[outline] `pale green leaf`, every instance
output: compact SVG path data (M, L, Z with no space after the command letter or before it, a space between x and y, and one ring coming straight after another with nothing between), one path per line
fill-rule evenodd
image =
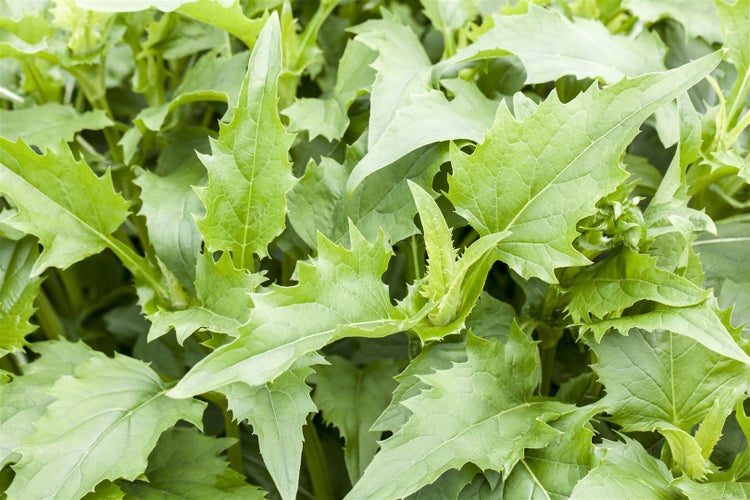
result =
M383 359L361 367L340 356L328 356L329 366L317 367L314 379L315 389L313 400L322 413L325 422L336 427L345 441L344 456L349 477L352 483L357 482L378 449L378 443L381 433L370 430L372 425L388 404L396 384L393 378L399 372L400 364L392 360Z
M467 0L459 2L444 1L438 0L420 0L425 14L432 23L435 28L446 35L451 36L453 32L462 27L479 14L478 6L479 0Z
M95 352L82 343L74 343L55 341L48 342L35 342L32 349L42 357L26 367L22 376L13 378L12 382L0 385L0 467L9 462L14 462L14 452L23 444L23 440L35 430L35 423L44 413L47 406L55 400L49 393L57 379L65 375L70 375L76 365L92 357L104 357L103 354Z
M716 224L717 232L716 236L705 234L693 243L693 247L700 257L704 272L704 286L713 288L718 297L718 302L721 307L734 307L732 315L734 324L744 324L744 332L750 331L750 296L747 292L750 286L750 267L747 260L750 254L750 216L744 215L739 215L720 222Z
M49 102L39 106L16 110L0 110L0 136L14 142L20 137L28 144L43 148L57 148L63 140L68 142L74 140L76 134L82 130L99 130L114 124L103 111L97 110L79 113L72 106Z
M750 0L735 0L731 3L723 0L714 0L725 40L724 48L728 49L727 59L735 65L739 78L749 79L748 71L750 71Z
M594 86L568 103L562 104L554 94L541 104L531 116L519 123L503 105L499 107L495 123L485 139L470 156L456 148L452 150L453 175L449 179L449 197L458 211L481 235L508 230L513 233L499 244L499 257L524 278L537 277L555 284L554 268L584 265L589 261L570 245L577 235L576 224L581 218L593 214L597 200L615 189L627 177L616 161L637 132L640 125L653 111L699 81L718 64L721 54L713 54L673 70L623 81L601 90Z
M295 183L287 153L293 140L284 130L277 112L277 95L278 79L281 69L281 44L278 18L275 14L270 17L251 55L246 78L231 122L220 126L219 140L211 140L212 155L199 155L209 174L209 185L196 191L206 207L206 216L197 222L209 252L222 250L231 252L233 261L238 268L254 269L254 253L262 257L267 255L267 245L284 230L286 207L285 195Z
M238 270L234 268L229 257L225 253L217 262L209 252L200 255L197 262L195 283L196 295L183 309L168 310L160 307L156 313L148 316L152 324L148 336L149 342L164 335L174 327L178 342L182 344L191 334L200 329L237 336L241 325L247 321L252 305L250 294L265 280L262 275L250 273L243 269Z
M702 454L702 450L699 444L691 434L681 429L663 426L658 429L665 438L669 446L671 453L674 471L680 471L692 479L705 480L706 476L710 469L709 463Z
M728 358L736 360L746 364L750 363L750 358L741 348L733 336L734 330L729 331L727 314L718 312L714 300L708 300L698 305L680 308L658 305L649 311L619 318L588 323L585 328L592 332L599 342L608 330L615 330L625 335L634 328L650 331L660 331L667 330L693 339L712 351Z
M448 159L447 146L435 145L418 149L367 178L351 193L346 193L346 182L352 168L362 157L366 138L362 137L349 147L344 165L324 157L319 164L309 162L305 174L288 195L289 219L292 226L304 241L313 248L317 245L317 231L336 243L346 241L349 219L353 222L360 232L369 240L375 239L381 230L392 244L418 232L413 219L417 211L406 180L411 181L431 191L432 179L437 173L442 163Z
M80 363L73 370L73 375L59 379L49 393L56 399L36 423L36 431L27 437L18 451L23 457L14 467L16 477L7 492L10 499L21 498L78 498L90 491L101 481L121 478L133 480L146 470L147 457L162 432L181 419L200 425L204 405L195 400L176 401L164 396L165 387L159 376L143 362L117 355L114 359L94 357Z
M0 237L0 357L6 353L20 350L26 343L23 337L36 330L36 326L28 323L35 311L34 302L39 292L42 280L40 277L31 277L31 271L38 255L37 243L33 238L27 237L18 241L9 240Z
M425 486L415 493L407 497L407 500L445 500L449 499L454 500L459 498L461 493L481 472L479 468L472 464L467 464L460 469L451 469L443 474L431 484Z
M249 52L241 52L230 57L220 57L213 51L202 56L195 65L186 71L181 82L175 89L169 102L155 107L148 107L137 114L134 120L150 130L157 131L161 128L168 114L178 107L188 103L202 101L210 101L227 102L231 108L236 106L248 63Z
M3 222L13 228L36 236L44 249L32 269L32 275L36 276L49 267L65 268L86 257L98 253L108 246L112 238L111 234L121 225L128 215L128 204L113 188L109 171L102 177L97 177L84 161L76 161L66 144L41 156L20 140L14 143L0 137L0 193L9 196L18 209L17 215Z
M375 76L374 72L370 65L374 61L376 53L366 46L356 40L350 40L347 44L338 66L336 82L331 95L323 98L299 98L282 112L290 121L289 131L294 132L308 131L310 141L319 135L331 141L341 139L348 128L349 120L347 113L350 106L360 94L370 90Z
M625 443L608 441L596 447L600 457L600 463L576 485L570 498L574 500L622 500L638 498L660 500L673 500L676 496L676 492L670 485L673 478L664 463L650 456L638 442L625 437Z
M693 339L667 331L647 332L634 331L630 336L606 335L600 343L591 345L597 355L598 363L593 366L608 394L602 403L609 405L613 420L622 426L625 431L652 431L665 424L687 431L704 419L717 399L732 406L750 385L750 368L746 365L720 355L706 348Z
M492 125L496 103L485 98L475 85L460 79L442 81L443 85L455 95L454 99L449 101L442 92L435 90L425 90L413 93L403 99L402 105L395 110L392 118L376 141L369 140L367 153L355 167L347 183L347 189L352 192L364 179L419 147L443 141L465 139L479 142L483 139L485 130ZM371 115L377 112L373 110Z
M146 217L149 239L158 257L185 287L192 288L195 277L195 270L201 243L201 238L193 217L204 214L203 206L191 186L202 182L205 172L200 165L184 163L180 169L165 176L160 176L145 170L134 182L141 188L141 207L139 212Z
M350 229L351 250L335 245L321 236L318 242L318 257L311 262L301 262L297 269L299 284L288 287L273 286L270 292L250 294L254 305L249 321L240 331L241 336L233 342L218 349L195 365L171 391L170 396L182 398L220 388L231 383L242 382L250 386L258 386L273 380L306 354L313 352L340 338L357 336L368 337L381 337L408 329L408 325L401 313L391 305L388 290L381 278L387 267L391 252L382 235L373 243L368 243L352 225Z
M567 405L535 398L533 394L540 380L536 346L515 326L506 344L481 339L470 335L467 342L467 361L455 364L450 368L420 377L430 388L401 403L413 413L407 422L391 437L381 443L381 449L347 497L351 499L388 499L405 496L432 482L448 470L472 463L483 469L492 469L508 473L523 456L524 449L545 447L560 434L546 423L571 409Z
M710 42L722 42L723 38L719 23L718 13L713 1L699 1L691 2L690 8L686 8L682 0L623 0L623 7L629 10L643 22L648 23L653 23L665 18L672 18L683 25L688 37L701 37Z
M593 432L588 425L588 420L602 408L594 406L580 409L565 415L550 425L563 433L543 449L527 449L524 458L516 465L505 481L503 488L503 496L509 498L519 498L561 500L569 498L576 483L585 476L593 465L593 455L594 447L592 443Z
M264 492L246 483L241 474L229 468L225 458L220 456L221 452L230 446L234 440L230 438L215 438L201 434L192 428L174 428L163 432L150 455L144 478L133 482L117 481L117 485L131 498L146 500L154 500L170 498L207 498L225 500L234 499L260 500L264 498Z
M689 306L698 304L708 297L709 292L678 275L657 267L655 258L622 248L595 265L586 268L576 275L574 282L570 287L571 299L567 307L574 321L590 321L591 317L602 318L611 313L618 312L630 307L638 302L647 300L673 306Z
M746 481L742 482L721 481L700 483L693 481L686 477L677 480L675 484L690 500L698 500L712 498L726 500L745 500L750 497L750 482Z
M523 64L526 74L526 84L554 81L566 75L573 75L577 78L600 78L609 83L617 82L627 76L631 77L666 69L662 61L666 49L655 34L645 33L636 38L620 35L613 35L601 23L594 20L580 19L570 20L558 12L537 7L532 4L525 15L494 16L494 27L479 36L475 42L460 50L452 57L436 65L436 71L441 72L453 65L466 61L511 55L517 56Z
M304 381L313 371L310 365L324 362L317 353L302 358L289 369L271 382L251 387L243 383L235 383L220 389L227 397L229 407L237 421L246 420L253 428L253 432L258 436L260 449L265 465L274 481L282 499L296 499L303 445L303 435L302 428L305 424L308 414L317 410L310 397L310 388Z

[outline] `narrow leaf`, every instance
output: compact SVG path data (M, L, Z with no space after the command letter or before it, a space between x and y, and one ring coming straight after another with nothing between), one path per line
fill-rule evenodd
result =
M32 238L27 237L18 241L9 240L0 237L0 358L6 353L20 350L26 343L23 337L36 330L36 326L28 322L35 311L34 302L39 292L42 280L40 277L31 277L31 271L38 256L37 242Z

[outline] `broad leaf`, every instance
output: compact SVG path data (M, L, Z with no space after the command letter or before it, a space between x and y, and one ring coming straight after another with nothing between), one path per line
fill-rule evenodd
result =
M571 299L567 307L574 321L590 321L592 316L596 318L603 318L608 314L626 309L640 301L651 301L673 306L693 306L705 300L710 293L684 278L657 267L655 258L623 248L610 255L601 262L587 268L576 275L574 284L570 287Z
M283 231L286 208L285 196L294 183L287 152L293 140L284 130L277 112L277 83L281 68L281 44L278 18L273 14L267 23L251 55L246 78L231 122L220 126L219 140L211 140L212 155L199 155L208 170L209 182L208 187L195 189L206 207L206 216L197 222L209 251L229 251L237 268L254 269L254 253L261 257L267 255L267 245Z
M451 368L420 377L430 388L401 403L413 413L407 422L391 437L381 443L381 449L347 497L351 499L385 499L405 496L436 479L444 472L471 462L483 469L493 469L508 473L523 456L524 448L543 448L556 438L559 433L546 423L570 409L565 405L535 398L533 394L540 380L536 348L518 328L514 327L505 345L471 336L467 340L467 362L454 364ZM435 415L440 415L440 421L435 421ZM427 425L430 432L422 432Z
M119 355L113 359L94 357L82 362L73 369L73 375L60 378L50 391L50 395L56 399L36 423L36 431L25 438L19 451L23 458L14 466L16 477L7 492L10 498L45 498L50 497L77 498L92 490L101 480L122 478L132 480L144 472L147 465L147 457L162 432L181 419L200 425L204 405L195 400L176 401L164 396L165 387L158 375L142 362Z
M665 18L671 18L682 24L688 37L702 37L709 42L723 42L723 36L719 24L719 18L714 2L710 1L693 3L690 9L685 9L683 4L678 0L624 0L623 7L628 9L644 23L653 23Z
M9 240L0 237L0 358L6 353L20 350L26 343L23 337L36 330L36 326L29 323L29 319L35 313L34 301L39 292L42 280L40 277L31 277L31 270L38 256L37 242L32 238L27 237L18 241Z
M128 203L114 191L109 171L102 177L97 177L84 161L76 161L65 144L40 156L22 141L12 142L0 137L0 193L9 196L19 210L15 216L3 222L9 226L37 237L44 249L32 269L32 275L36 276L49 267L65 268L85 257L98 253L111 244L111 234L126 220Z
M475 42L460 50L452 57L435 65L438 72L462 62L511 55L517 56L521 61L526 73L525 83L530 84L552 81L571 74L578 78L600 78L609 83L617 82L627 76L631 77L665 69L663 59L665 50L658 37L650 33L643 33L636 38L622 35L613 35L598 21L583 19L570 20L558 12L537 7L531 3L527 14L520 15L498 15L493 18L493 27L479 36Z
M554 94L541 104L532 115L519 123L503 105L499 107L495 122L486 139L470 156L454 147L452 151L453 174L449 179L450 189L448 196L460 214L482 235L507 230L513 233L499 244L499 257L524 278L537 277L555 284L554 268L585 265L589 261L572 247L578 220L593 213L596 201L616 188L627 177L616 161L637 132L640 125L653 111L699 81L719 63L720 55L714 54L668 72L647 75L631 80L626 80L601 90L594 86L568 103L562 104Z
M70 142L74 140L76 134L82 130L99 130L114 124L102 110L91 111L79 114L72 106L49 102L37 107L14 110L0 110L0 136L14 142L20 137L28 144L43 148L57 148L63 140Z
M736 0L732 3L722 0L714 0L717 9L721 26L725 39L724 47L728 50L726 58L735 65L739 78L749 79L748 72L750 68L750 2L746 0ZM742 99L742 95L737 97Z
M313 371L310 365L324 362L317 353L302 358L288 370L271 382L252 387L242 383L232 384L220 390L227 395L229 407L237 421L246 420L253 427L253 431L258 437L260 449L265 464L283 499L296 499L302 454L303 442L302 428L305 424L308 414L317 411L310 397L310 388L304 381Z
M265 492L247 484L241 474L229 468L225 458L220 456L221 452L230 446L234 440L230 438L216 438L204 435L191 428L173 428L163 433L149 456L148 463L143 479L127 482L121 480L116 483L129 497L150 500L169 498L197 498L262 500L265 496Z
M252 305L250 294L265 280L262 275L250 273L244 269L238 270L234 268L229 258L225 253L216 263L210 252L200 255L197 263L195 283L196 295L183 309L170 310L159 307L157 312L148 317L152 324L148 336L149 342L164 335L173 327L180 345L198 329L238 336L240 326L247 321Z
M607 441L597 447L599 463L593 470L576 485L570 498L574 500L599 500L603 498L614 500L622 500L634 498L644 498L664 500L675 498L676 492L670 485L673 478L664 463L649 455L645 449L636 441L626 438L624 443Z
M388 404L396 384L393 377L399 373L400 365L392 360L383 359L361 367L339 356L331 356L326 359L332 364L316 368L314 400L321 412L325 422L336 427L345 441L344 456L349 477L352 483L357 482L378 449L378 443L381 433L370 430L372 425Z
M241 336L233 342L218 349L198 363L170 392L171 397L183 398L220 388L236 382L242 382L250 386L258 386L273 380L305 355L343 337L381 337L408 329L408 323L399 311L391 305L387 287L380 279L386 269L391 252L382 235L373 243L368 243L352 225L350 229L351 250L335 245L321 236L318 242L318 257L311 262L300 263L297 271L300 283L290 287L273 286L270 292L251 294L254 305L249 321L240 331Z

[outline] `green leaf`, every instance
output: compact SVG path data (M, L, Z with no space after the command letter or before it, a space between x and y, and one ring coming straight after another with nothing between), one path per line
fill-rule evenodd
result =
M20 136L28 144L43 148L57 148L63 140L67 142L73 141L76 134L82 130L99 130L110 126L114 124L101 109L79 114L72 106L49 102L39 106L16 110L0 110L0 136L15 142Z
M725 481L701 483L693 481L686 477L682 477L674 483L689 499L718 498L729 500L742 500L750 497L750 482L735 482Z
M73 369L73 375L59 379L49 394L57 400L49 405L45 413L36 423L36 431L25 438L19 452L23 457L14 467L16 477L7 492L10 498L44 498L48 497L77 498L92 490L101 480L122 478L132 480L145 471L147 457L162 432L181 419L200 425L204 404L194 400L178 402L164 396L165 387L159 376L143 362L117 355L114 359L94 357L82 362Z
M27 237L18 241L8 240L0 237L0 358L6 353L19 350L26 344L24 337L38 328L28 322L35 311L34 302L39 292L42 280L40 277L31 277L31 270L38 256L37 242L32 238Z
M357 482L379 448L378 443L381 433L370 430L372 425L388 404L396 384L393 378L400 370L400 364L392 360L384 359L360 367L346 359L338 356L328 356L329 366L317 367L314 379L315 387L313 398L322 415L325 422L336 427L345 441L344 456L349 477L352 483Z
M15 377L12 382L0 385L0 468L8 463L18 461L13 455L23 443L26 437L35 431L35 424L55 398L49 394L55 382L62 376L72 374L73 368L80 363L92 357L104 358L103 354L95 352L82 343L72 343L61 341L33 342L33 350L42 357L27 366L22 376Z
M117 485L130 497L145 500L171 498L253 499L262 500L266 494L256 487L247 484L241 474L229 468L225 458L220 456L221 452L230 446L234 440L230 438L215 438L201 434L192 428L173 428L163 433L160 437L149 457L144 479L131 482L117 481Z
M448 157L447 148L443 145L436 145L418 149L369 177L352 193L346 193L346 182L351 170L364 153L364 136L349 147L344 165L324 156L319 164L312 162L308 164L305 174L288 195L289 219L292 226L304 241L314 249L317 245L317 231L333 242L344 242L348 233L348 220L352 221L359 231L369 240L375 239L382 230L387 239L393 243L400 241L418 232L414 217L417 211L406 180L411 181L430 191L432 180Z
M32 269L32 276L36 276L49 267L65 268L86 257L98 253L111 244L111 234L126 220L128 203L114 191L109 171L102 177L97 177L83 161L76 161L66 145L62 143L58 150L49 150L41 156L20 140L14 143L0 137L0 193L9 196L18 209L17 215L3 222L11 227L37 237L44 249Z
M522 457L524 449L545 447L560 434L546 423L568 410L567 405L535 398L533 394L540 380L536 346L515 326L506 344L484 340L470 335L467 342L467 361L420 378L431 387L403 403L412 413L407 422L391 437L381 443L381 449L347 497L351 499L373 499L402 497L437 479L442 473L470 462L483 469L500 470L507 474ZM430 432L423 432L426 425Z
M197 222L209 251L229 251L237 268L254 269L254 254L266 257L268 244L283 231L286 208L285 194L295 184L287 154L293 140L284 130L277 112L277 95L278 79L281 69L281 44L278 18L274 13L265 26L251 55L246 78L231 122L220 126L219 140L211 140L212 155L199 155L209 174L209 185L196 190L206 208L206 216Z
M436 0L420 0L425 14L436 29L447 36L452 36L453 32L462 27L469 21L476 17L479 13L478 6L479 0L471 0L460 2L447 2Z
M640 125L653 111L699 81L718 64L721 54L713 54L673 70L623 81L601 90L595 86L563 105L554 94L541 104L532 115L519 123L503 105L499 107L495 122L486 139L471 155L464 154L456 146L452 150L453 175L449 179L449 197L460 214L482 235L508 230L513 233L499 244L499 257L524 278L537 277L551 283L558 282L553 272L557 267L586 265L589 261L570 245L577 235L576 224L581 218L593 214L597 200L615 189L627 177L616 161L637 132Z
M708 42L723 42L723 36L719 24L719 19L714 2L708 1L694 2L689 10L678 0L624 0L622 6L629 10L643 22L648 23L654 23L665 18L672 18L684 26L687 38L702 37Z
M350 40L347 44L338 66L336 82L331 95L321 99L317 98L299 98L282 112L290 121L289 131L294 132L308 131L310 141L319 135L330 141L341 139L348 128L349 120L347 113L351 105L360 94L371 89L375 74L370 65L374 61L376 53L366 46L356 40Z
M733 4L720 0L714 0L725 40L724 48L728 49L727 59L733 63L738 73L738 78L750 78L748 74L750 70L750 2L746 0L735 0Z
M598 342L608 330L615 330L626 336L631 329L637 328L649 331L666 330L688 337L698 342L710 350L728 358L736 360L746 364L750 362L750 358L741 348L733 336L734 328L730 332L727 314L718 311L714 300L710 299L705 302L694 306L678 308L657 305L650 311L614 319L588 323L585 328L593 333Z
M241 52L230 57L220 57L213 51L202 56L184 75L182 80L172 94L172 99L167 103L154 107L147 108L138 113L134 120L148 129L155 131L160 130L168 114L180 106L193 102L208 101L227 102L233 109L237 104L240 91L248 64L249 52Z
M637 332L627 337L610 335L603 338L601 343L592 346L599 361L594 367L607 392L602 404L609 406L612 420L621 425L624 431L658 431L665 435L672 449L672 455L679 464L681 455L685 457L683 468L692 477L703 477L706 471L701 446L689 433L694 426L706 418L719 400L720 406L731 408L750 387L750 370L748 366L710 351L694 340L682 335L666 332ZM633 375L633 366L639 366L639 376Z
M574 283L570 287L571 299L567 307L574 321L590 321L592 316L599 318L629 308L638 302L647 300L673 306L688 306L695 305L705 300L710 293L682 277L657 267L655 258L622 248L595 265L586 268L576 275Z
M146 217L149 240L159 258L184 286L192 288L195 277L195 270L201 243L201 237L193 217L204 214L203 206L191 186L202 182L205 172L200 165L184 163L180 169L165 176L159 176L146 170L134 181L141 189L141 207L139 213Z
M505 481L503 488L503 496L509 498L539 498L561 500L569 498L576 483L582 479L592 467L594 447L592 443L593 432L587 425L592 416L601 409L595 406L583 408L567 414L551 424L556 429L560 430L562 434L544 448L526 450L524 458L516 465Z
M640 498L670 500L676 497L676 493L670 485L673 478L664 463L650 456L638 442L624 437L625 443L606 441L597 447L600 463L576 485L570 498L574 500L599 500L603 498L614 500Z
M175 328L177 340L181 344L197 330L204 329L214 332L238 336L240 327L247 321L252 305L251 294L264 280L262 275L250 273L243 269L239 270L234 268L229 257L225 254L216 262L210 253L203 253L197 261L195 285L196 297L182 309L169 310L159 307L157 312L148 317L152 324L148 336L149 342L168 333L170 329Z
M263 460L283 499L294 499L297 495L303 445L303 435L302 428L305 424L308 414L317 410L310 397L310 388L304 381L313 371L310 365L323 362L323 358L315 353L302 358L289 369L271 382L252 387L242 383L235 383L220 389L227 397L229 406L236 420L241 421L246 419L259 439L260 450Z
M734 307L732 317L734 324L744 324L744 332L750 331L750 298L746 292L750 284L750 269L747 265L747 249L750 244L750 216L744 215L739 215L720 222L716 225L717 231L716 235L703 234L697 241L693 243L693 247L700 257L704 272L704 286L713 288L718 297L718 302L721 307Z
M271 381L281 374L307 353L313 352L338 339L346 337L383 337L409 328L402 314L390 303L388 289L380 279L386 269L391 252L382 235L372 244L367 242L352 225L350 229L351 251L335 245L321 236L318 242L318 257L309 263L300 263L297 269L299 284L289 287L273 286L270 292L250 294L254 305L249 321L240 331L240 337L232 343L221 347L199 362L170 392L171 397L183 398L220 388L231 383L242 382L250 386L258 386Z
M479 36L475 42L460 50L452 57L435 65L438 73L463 62L512 55L518 56L526 72L525 84L532 84L557 80L566 75L572 75L579 79L588 78L600 78L609 83L614 83L626 77L632 77L665 69L663 62L665 48L656 35L646 32L636 38L620 35L612 35L602 23L586 19L569 20L559 12L541 8L531 4L526 15L496 15L493 19L494 26Z

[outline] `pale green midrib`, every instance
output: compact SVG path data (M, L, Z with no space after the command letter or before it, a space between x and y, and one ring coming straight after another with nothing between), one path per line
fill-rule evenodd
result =
M131 266L127 266L131 271L138 270L134 275L140 275L144 276L158 294L165 298L169 297L168 291L162 286L159 278L155 276L149 266L144 264L145 259L136 254L121 242L111 236L103 233L82 219L75 213L49 196L40 188L28 181L22 176L0 162L0 167L4 167L7 171L29 187L32 191L37 193L51 204L60 208L80 225L85 231L102 240L106 247L113 251L123 263L130 262ZM95 181L99 182L103 178L97 177ZM126 219L129 213L125 207Z
M532 479L532 480L538 487L542 492L547 500L552 500L547 490L541 483L539 479L527 463L525 459L522 459L520 462L525 468Z
M750 242L750 236L745 237L733 237L710 239L696 241L691 244L694 246L700 246L714 244L732 243L743 242Z

